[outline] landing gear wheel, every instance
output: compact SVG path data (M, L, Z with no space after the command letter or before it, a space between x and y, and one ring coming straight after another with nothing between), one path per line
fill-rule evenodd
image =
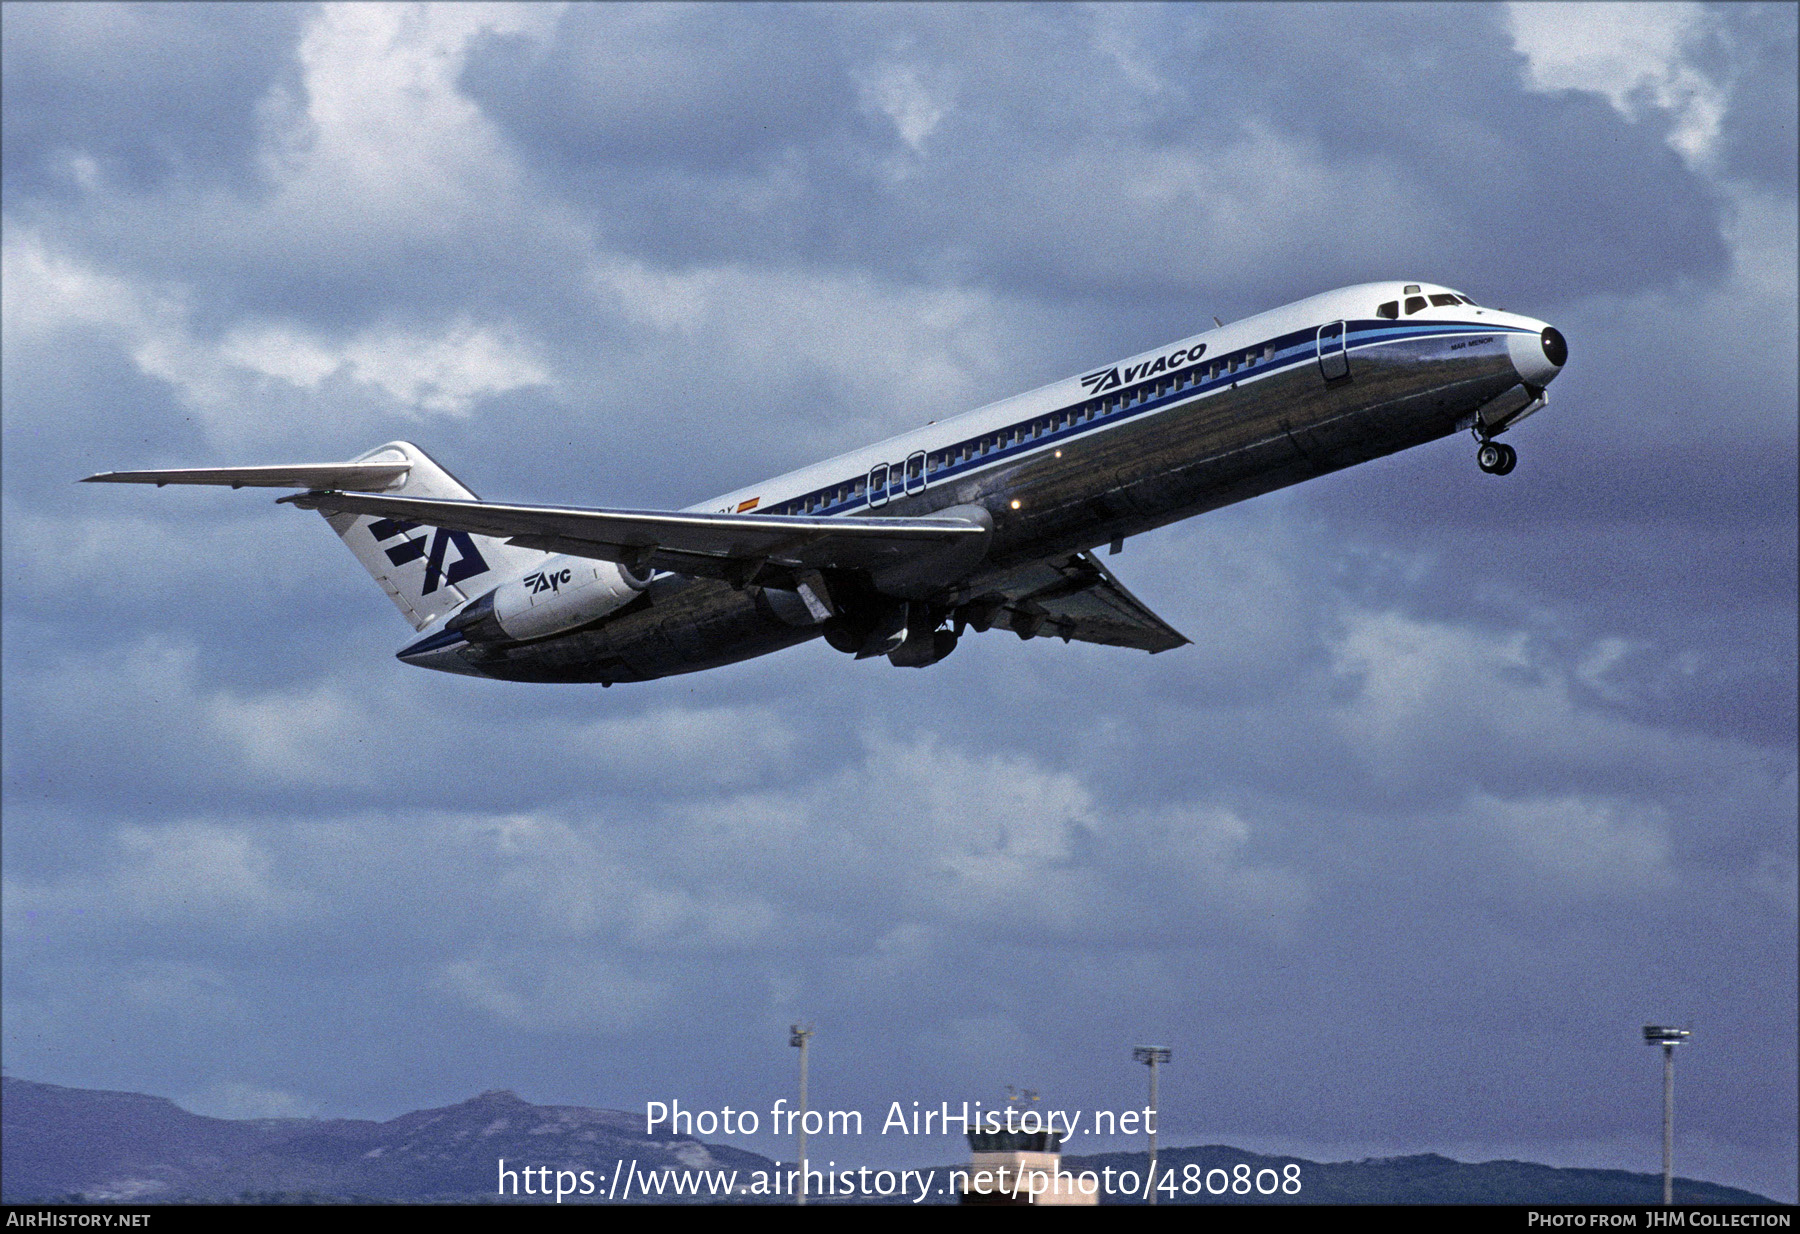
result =
M1478 467L1486 474L1504 474L1507 457L1511 452L1505 445L1492 442L1483 442L1478 449L1477 456Z
M1503 453L1504 457L1494 474L1502 476L1512 473L1517 463L1517 454L1514 448L1506 444L1501 444L1499 448Z

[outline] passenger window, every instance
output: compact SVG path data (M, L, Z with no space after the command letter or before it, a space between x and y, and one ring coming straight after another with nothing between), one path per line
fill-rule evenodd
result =
M1433 294L1430 298L1431 303L1435 306L1454 306L1459 303L1458 299L1455 295L1445 294Z
M1407 315L1412 315L1427 307L1427 300L1422 296L1412 296L1407 299L1405 305L1405 311Z
M1399 312L1399 301L1390 301L1380 305L1376 311L1378 316L1389 319L1397 319Z

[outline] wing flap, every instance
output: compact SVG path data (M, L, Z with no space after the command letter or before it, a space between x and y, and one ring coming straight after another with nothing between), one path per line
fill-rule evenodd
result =
M1182 646L1190 642L1129 591L1088 551L1047 559L985 581L970 607L984 614L991 626L1013 630L1023 637L1046 636L1144 650L1153 654Z

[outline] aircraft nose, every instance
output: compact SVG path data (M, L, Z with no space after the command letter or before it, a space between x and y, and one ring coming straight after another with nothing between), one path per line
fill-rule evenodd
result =
M1541 346L1549 363L1559 369L1566 363L1568 352L1566 341L1561 333L1553 327L1545 326L1540 335Z
M1523 382L1530 386L1543 387L1559 374L1568 357L1568 347L1564 336L1552 326L1544 325L1538 335L1516 334L1509 337L1508 348L1513 364Z

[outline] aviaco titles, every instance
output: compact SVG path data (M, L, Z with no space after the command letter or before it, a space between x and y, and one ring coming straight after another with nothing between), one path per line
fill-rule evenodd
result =
M294 488L280 501L319 511L418 632L397 654L409 665L524 682L634 682L721 666L823 636L837 651L924 668L948 656L969 628L1165 652L1189 642L1123 587L1094 552L1156 527L1459 432L1472 433L1480 470L1501 477L1514 470L1516 451L1496 438L1539 409L1568 356L1564 336L1540 320L1484 307L1449 287L1393 282L1330 291L743 488L677 512L484 503L415 445L394 441L343 463L97 473L89 481Z

